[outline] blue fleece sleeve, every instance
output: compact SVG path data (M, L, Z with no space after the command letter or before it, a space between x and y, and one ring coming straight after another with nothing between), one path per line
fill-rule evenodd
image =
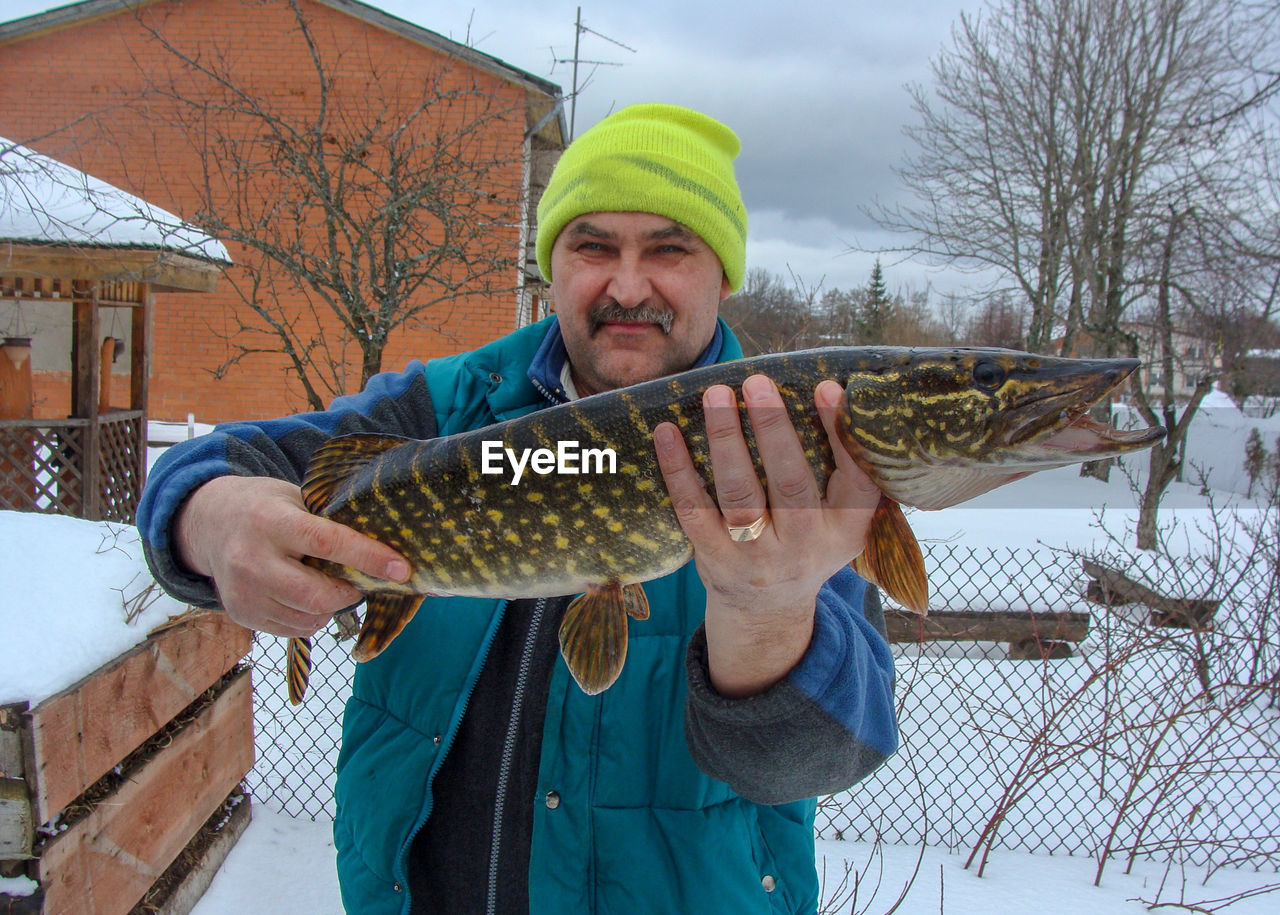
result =
M727 782L738 794L758 803L776 804L842 791L871 772L897 749L898 737L894 697L894 665L885 637L878 591L846 567L825 584L817 597L813 637L805 656L786 678L763 693L740 701L723 698L711 687L707 670L705 630L699 629L691 641L687 657L689 696L686 706L686 739L693 757L704 773Z
M425 438L436 435L435 420L421 362L413 362L404 372L380 374L372 378L360 394L337 398L326 411L257 422L240 422L218 425L210 434L174 445L161 456L149 474L137 511L137 524L142 537L146 558L156 579L171 594L199 607L217 607L217 599L211 581L188 571L176 557L171 526L184 502L199 486L219 476L268 476L300 484L312 453L321 443L338 434L376 433Z

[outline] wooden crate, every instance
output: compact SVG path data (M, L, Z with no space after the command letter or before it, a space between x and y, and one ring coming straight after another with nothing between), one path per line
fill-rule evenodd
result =
M33 707L0 707L0 771L10 790L19 779L25 790L25 804L10 802L0 820L0 858L29 858L25 871L40 883L36 897L28 897L21 911L83 915L123 915L130 912L238 785L253 763L252 693L249 669L237 667L250 649L251 634L219 613L198 615L147 640L79 682ZM24 829L40 826L34 842L23 849Z

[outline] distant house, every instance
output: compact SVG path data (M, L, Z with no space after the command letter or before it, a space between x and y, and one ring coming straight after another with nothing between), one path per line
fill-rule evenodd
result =
M197 188L205 180L201 157L191 149L190 132L179 131L177 108L165 108L165 79L173 80L176 60L157 35L207 61L235 58L237 78L305 114L316 107L315 72L287 0L89 0L0 25L0 134L109 182L199 225ZM374 80L409 88L425 74L445 70L506 114L486 121L472 146L497 163L488 176L495 192L520 197L519 213L494 227L512 265L503 296L470 295L453 303L441 327L405 327L391 334L382 367L397 370L413 358L429 358L476 347L540 315L545 296L532 255L536 201L566 138L559 86L355 0L298 0L323 59L340 63L329 102L354 116L392 109L386 100L357 90ZM277 352L256 353L214 376L233 351L229 339L246 311L234 289L239 268L232 267L215 295L192 297L157 295L150 400L152 417L183 420L190 411L203 421L268 417L301 409L306 402L285 358ZM258 294L275 296L291 319L317 322L312 337L329 342L341 338L336 319L295 293L272 288ZM347 378L359 379L359 349L346 348ZM62 385L50 384L42 400L52 414L62 409L52 392ZM441 130L457 124L459 113L440 110ZM244 249L228 243L231 261L245 265ZM38 373L59 368L37 364L37 401L43 397Z
M1187 401L1194 391L1199 380L1207 375L1219 375L1222 371L1221 353L1201 338L1175 329L1171 335L1174 352L1173 361L1172 390L1176 401ZM1162 352L1154 329L1150 324L1141 322L1125 322L1120 325L1120 331L1137 339L1138 347L1137 358L1142 362L1137 377L1148 396L1157 399L1163 396L1165 383ZM1063 354L1070 356L1093 356L1093 341L1087 332L1079 331L1074 336L1073 351ZM1055 350L1061 347L1063 335L1060 330L1051 341Z

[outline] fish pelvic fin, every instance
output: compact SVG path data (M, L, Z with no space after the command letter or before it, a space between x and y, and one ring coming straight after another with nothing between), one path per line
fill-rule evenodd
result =
M572 601L564 614L559 631L561 653L571 674L584 693L594 696L609 688L620 674L625 663L628 639L628 614L640 620L648 616L648 601L639 585L630 585L624 588L617 583L590 590Z
M380 592L367 595L366 611L356 644L352 651L352 657L359 662L371 660L383 651L411 620L424 598L423 594L406 594L386 592Z
M648 620L650 613L650 608L647 596L639 583L623 586L621 590L623 605L628 615L632 618L638 620Z
M374 434L355 434L335 437L321 445L312 455L302 486L303 501L309 511L318 514L333 502L343 484L370 460L384 452L413 440L398 436Z
M288 638L286 675L289 701L294 707L302 703L308 686L311 669L311 639L306 637Z
M872 517L864 552L851 563L856 572L869 581L884 589L889 596L909 610L922 616L927 615L929 599L929 586L921 549L898 503L883 495Z

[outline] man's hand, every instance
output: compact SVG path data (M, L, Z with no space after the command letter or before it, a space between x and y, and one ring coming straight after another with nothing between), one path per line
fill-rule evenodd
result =
M706 630L711 683L725 697L738 698L758 693L785 677L807 650L811 637L817 592L825 581L862 551L871 516L882 495L838 441L834 416L843 392L836 382L824 381L813 394L834 453L836 469L822 494L776 386L768 377L756 375L743 382L743 395L767 481L767 490L760 485L740 424L733 390L722 385L707 389L703 403L717 499L707 494L677 427L666 422L655 429L656 452L678 519L692 543L698 572L707 590ZM730 540L727 527L752 525L768 508L771 521L756 540L743 543Z
M271 478L226 476L211 480L193 492L174 521L179 558L192 571L212 578L222 606L231 618L242 625L285 637L308 637L328 623L335 612L358 602L362 594L347 582L332 578L300 562L302 555L328 559L380 578L404 582L410 574L407 562L393 550L348 527L310 514L303 503L299 486Z

